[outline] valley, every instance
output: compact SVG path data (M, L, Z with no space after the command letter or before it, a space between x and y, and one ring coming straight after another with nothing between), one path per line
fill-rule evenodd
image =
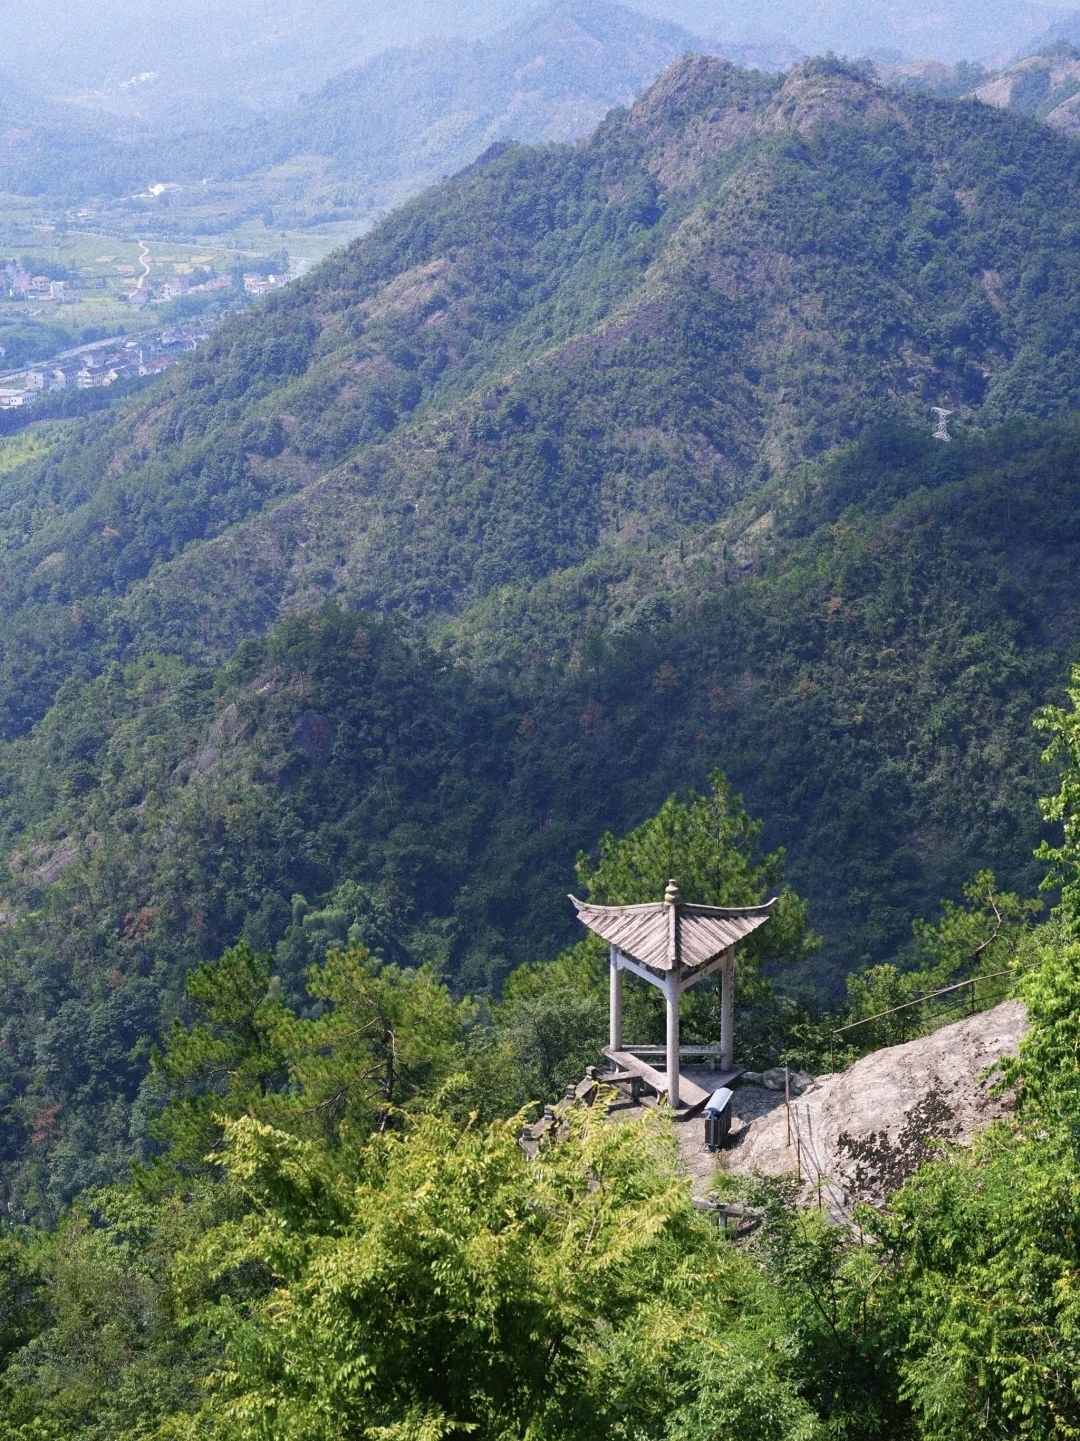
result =
M1070 20L1049 6L948 4L928 31L920 11L779 7L766 34L746 8L574 0L475 10L459 24L423 0L391 10L244 0L227 13L194 0L166 45L135 6L76 0L54 46L29 23L19 77L0 90L0 1434L15 1441L586 1441L928 1441L1053 1440L1079 1430L1080 1104L1080 181ZM709 1059L686 1098L735 1114L735 1132L676 1109L682 1055ZM859 59L797 53L814 35L851 34Z
M58 422L54 440L6 469L3 595L4 961L13 1012L115 1015L127 1048L152 1014L168 1014L185 970L240 938L279 950L291 985L318 954L301 941L309 914L377 915L395 897L384 944L484 993L568 936L556 898L569 887L575 855L721 767L745 794L813 902L822 952L792 983L807 998L837 993L851 969L890 959L922 916L987 866L1024 894L1035 885L1039 779L1031 713L1064 683L1076 621L1075 388L1080 281L1065 237L1076 202L1070 142L1010 114L879 88L860 69L814 61L781 78L691 57L582 147L506 148L417 200L306 276L226 321L152 389L87 418ZM20 1116L31 1119L58 1085L19 1048L6 1055ZM72 1124L86 1124L111 1087L90 1057L83 1080L64 1082ZM80 1168L31 1182L65 1198L87 1183ZM36 956L68 955L72 971L45 984ZM934 440L932 405L953 409L951 442ZM1002 180L1006 157L1030 177L1019 193ZM98 1117L100 1179L114 1164Z

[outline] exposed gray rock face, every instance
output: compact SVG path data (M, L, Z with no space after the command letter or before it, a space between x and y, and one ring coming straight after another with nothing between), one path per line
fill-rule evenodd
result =
M744 1073L743 1084L754 1084L750 1077L754 1077L760 1085L769 1090L784 1092L786 1083L790 1095L798 1095L807 1090L814 1084L814 1078L806 1072L799 1070L786 1071L784 1067L777 1067L764 1071L758 1078L758 1073Z
M1026 1011L1020 1002L1010 1001L940 1029L933 1034L865 1056L846 1071L820 1078L791 1104L790 1145L782 1094L747 1085L736 1089L731 1149L724 1153L723 1164L730 1170L776 1175L793 1172L803 1176L802 1200L813 1201L820 1193L822 1204L838 1217L849 1214L856 1201L880 1204L932 1155L939 1140L967 1142L994 1119L1011 1111L1012 1096L991 1094L994 1081L983 1074L1002 1056L1014 1054L1026 1029Z

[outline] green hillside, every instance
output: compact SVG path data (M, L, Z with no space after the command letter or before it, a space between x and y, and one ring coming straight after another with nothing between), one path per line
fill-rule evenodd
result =
M411 204L297 285L225 324L201 352L123 408L51 429L0 466L0 668L4 1050L0 1051L6 1192L42 1214L117 1171L145 1141L147 1047L179 1005L183 973L241 937L274 950L283 987L298 998L303 968L353 932L391 960L430 960L460 989L484 990L568 940L573 858L608 829L625 830L722 766L787 859L824 945L795 982L834 989L852 967L894 955L910 927L984 865L1027 893L1037 826L1033 711L1063 684L1076 635L1079 283L1075 239L1080 163L1073 147L1038 124L981 106L884 91L855 69L820 61L775 78L702 58L682 60L630 111L613 114L585 146L505 147ZM951 444L930 440L930 405L953 410Z
M140 1111L144 1042L174 1009L183 971L243 935L257 948L274 947L287 989L330 945L355 935L390 961L428 961L472 990L497 984L511 966L549 954L572 937L572 860L607 828L625 829L720 764L767 822L764 842L788 847L788 870L825 942L814 962L789 979L802 987L840 983L846 970L894 954L911 922L987 865L1022 893L1036 887L1038 749L1030 715L1061 681L1076 634L1080 528L1075 486L1080 430L1071 423L1014 428L950 450L890 431L832 463L776 486L715 529L664 550L632 550L493 597L457 622L453 648L438 650L361 615L325 608L282 622L215 673L160 656L108 667L95 681L69 681L32 737L10 744L0 776L8 830L7 925L0 935L11 1040L3 1054L10 1185L20 1200L50 1207L122 1167ZM49 1108L59 1107L48 1152L28 1145Z
M89 664L163 634L191 655L219 654L282 611L330 596L431 624L501 586L582 562L601 548L669 539L713 521L770 474L891 419L929 427L929 405L952 406L959 429L1052 412L1077 400L1076 153L1041 127L979 107L889 94L837 66L809 66L786 80L742 73L719 61L691 60L675 68L629 115L612 119L584 149L507 149L398 212L374 233L245 319L239 319L118 424L86 427L42 466L17 469L4 481L8 734L40 715L77 655Z

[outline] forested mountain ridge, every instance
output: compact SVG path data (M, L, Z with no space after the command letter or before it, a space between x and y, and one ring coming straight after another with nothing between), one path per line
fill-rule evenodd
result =
M183 971L242 936L275 950L284 984L353 932L390 958L433 960L462 986L484 988L563 941L573 854L723 764L767 820L827 939L815 976L837 982L852 964L893 954L916 915L986 864L1025 888L1037 829L1031 712L1062 680L1076 622L1076 428L1064 411L1078 402L1077 152L1042 126L981 106L885 92L856 69L820 61L778 78L689 57L582 146L504 147L407 207L297 285L222 327L201 353L122 411L57 428L3 469L2 703L4 1092L9 1191L44 1213L117 1170L145 1137L147 1043L177 1006ZM954 409L952 446L929 439L929 405Z
M269 303L233 321L159 385L79 420L30 422L0 441L0 1435L13 1441L507 1441L881 1441L1051 1441L1080 1433L1080 271L1077 148L1042 125L985 106L889 92L832 60L774 78L691 57L581 146L499 147ZM617 905L659 897L671 876L703 903L776 906L737 958L736 1062L822 1071L933 1022L938 987L973 1007L1006 990L1027 1007L1027 1036L1001 1067L1002 1119L902 1180L893 1158L871 1211L795 1205L795 1180L709 1175L737 1224L696 1208L665 1109L609 1125L606 1088L565 1106L533 1155L522 1149L522 1123L598 1060L608 1026L608 948L576 923L566 892ZM945 1074L887 1140L840 1114L798 1108L790 1162L823 1182L823 1141L860 1172L891 1143L926 1148L951 1114ZM648 1043L665 1033L654 987L626 987L627 1035ZM685 994L683 1040L713 1041L721 999L706 985ZM953 440L933 438L930 406L949 409Z
M1072 234L1080 174L1074 150L1041 127L979 107L890 94L838 66L809 65L781 81L701 58L677 65L638 106L579 149L507 150L399 211L374 233L248 318L229 323L194 362L112 429L99 430L4 479L8 627L33 629L32 645L8 649L8 727L21 728L49 703L48 652L93 654L164 626L190 654L219 653L287 607L330 595L427 620L451 613L497 586L581 561L598 546L651 535L661 540L717 518L765 473L858 435L867 424L894 417L925 425L930 404L950 405L961 425L1050 412L1075 400L1078 280Z
M1054 693L1076 635L1080 530L1075 483L1080 441L1074 424L1028 427L955 449L889 432L700 538L662 551L626 550L517 594L501 593L461 620L455 651L435 651L364 615L323 608L283 622L216 672L153 656L67 686L31 738L8 746L0 771L8 827L0 952L4 968L7 1185L41 1211L121 1169L145 1122L144 1042L173 1010L182 973L241 934L258 948L273 946L286 988L331 945L357 936L389 961L427 961L481 991L571 937L572 858L609 826L626 827L721 763L768 818L767 843L788 845L790 870L826 939L821 955L790 978L804 987L894 953L917 915L987 864L1024 892L1034 889L1038 744L1029 721L1042 696ZM581 661L558 660L577 639Z

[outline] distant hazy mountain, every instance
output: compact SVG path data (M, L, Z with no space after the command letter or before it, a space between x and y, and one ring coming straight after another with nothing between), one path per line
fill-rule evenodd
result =
M262 110L282 105L390 47L416 46L438 37L476 38L518 21L536 0L470 0L469 5L449 6L430 0L306 0L231 0L165 0L153 7L136 0L66 0L61 9L24 5L18 16L19 69L53 95L75 95L128 114L159 114L195 104L237 103ZM822 0L810 7L798 0L773 0L765 15L760 0L641 0L640 10L727 45L793 44L804 53L836 52L850 54L894 52L894 58L1001 59L1058 23L1067 23L1068 6L1022 0L942 0L932 8L912 0L882 6L875 0Z
M556 0L487 39L456 40L388 51L366 64L338 76L309 98L219 145L214 137L203 139L208 155L196 167L236 177L312 155L327 161L322 187L325 195L369 213L388 206L469 163L492 144L509 140L542 141L575 139L587 133L613 105L630 103L664 68L683 53L715 48L676 24L650 18L607 0ZM735 46L730 58L749 59L774 69L796 58L790 50Z
M1080 10L1074 9L1058 19L1044 31L1039 33L1024 49L1023 53L1027 55L1037 54L1061 43L1074 46L1080 46Z
M200 105L197 126L151 128L146 119L110 117L69 105L45 107L33 132L19 130L17 144L0 151L0 188L70 199L128 195L154 177L199 185L199 190L172 196L173 219L192 198L199 207L216 196L200 182L223 182L224 208L272 208L279 220L298 223L330 216L368 218L468 164L495 142L575 139L584 135L615 105L630 103L667 65L684 53L718 48L680 26L605 0L554 0L485 39L454 38L390 50L341 73L313 93L263 116L219 107L210 121ZM790 47L728 44L722 48L728 59L775 70L798 58ZM13 116L34 110L26 99L11 107ZM247 181L237 197L232 181Z
M1051 51L1022 58L987 80L973 91L975 97L987 103L1010 108L1043 119L1049 124L1071 134L1080 135L1080 52L1063 44Z
M374 0L303 0L233 0L227 5L214 0L165 0L153 7L136 0L66 0L61 14L27 6L19 19L19 64L54 95L80 95L89 102L127 113L160 114L196 100L229 101L264 110L286 103L345 68L356 65L389 47L421 43L436 36L475 37L504 25L527 11L535 0L471 0L467 6L448 7L431 0Z
M1011 109L1038 119L1068 134L1080 135L1080 50L1059 39L1038 53L1022 56L998 70L990 71L967 62L951 65L933 61L896 65L879 64L876 68L879 78L889 85L925 89L944 97L970 97L999 108Z
M898 0L885 6L877 0L818 0L811 6L800 0L771 0L765 16L759 0L643 0L642 8L654 14L662 14L726 42L758 39L764 30L809 53L835 52L852 56L867 55L888 58L998 61L1010 56L1063 17L1071 7L1049 3L1030 3L1020 0L944 0L930 7L921 0Z
M128 138L120 139L110 118L70 105L52 102L6 73L0 71L0 190L16 194L62 196L123 190L135 176L142 176L145 168L138 138L129 130Z

